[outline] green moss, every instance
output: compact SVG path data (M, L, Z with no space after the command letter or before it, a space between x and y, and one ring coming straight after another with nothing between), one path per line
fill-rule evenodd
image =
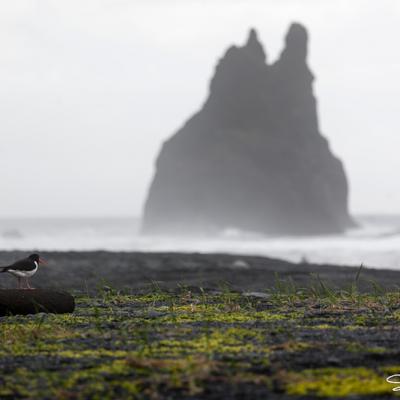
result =
M97 358L105 357L122 358L126 357L131 353L127 351L115 350L106 350L101 348L94 350L78 350L74 351L70 350L62 350L57 352L58 357L70 358L74 359L75 358L86 358L88 357Z
M390 388L385 379L387 377L383 373L361 367L359 368L325 368L310 370L306 370L299 373L289 373L286 377L287 382L286 387L287 394L305 396L315 395L321 397L346 397L358 395L386 395L390 394Z
M337 326L331 325L327 323L323 323L325 324L313 325L315 326L310 326L310 329L317 330L335 330L340 329Z
M375 346L377 347L369 347L364 345L366 344L356 342L346 343L345 346L346 350L350 352L357 353L364 353L381 354L385 353L387 350L383 347Z
M172 310L166 307L160 307L155 310L159 312L165 312L172 311L168 314L160 317L159 321L163 323L171 323L171 324L203 321L223 323L240 323L260 321L265 322L278 321L290 318L289 316L274 312L264 311L252 311L238 307L228 310L222 305L218 304L212 304L210 305L188 305L174 306Z
M254 331L239 329L241 328L230 328L225 330L215 330L201 334L197 338L190 340L162 340L155 344L151 350L151 352L159 355L176 357L182 355L193 355L193 354L210 356L221 355L236 355L248 353L257 354L261 356L266 356L269 352L268 348L253 340L259 338L259 333Z
M293 395L329 397L337 396L390 394L392 386L385 381L386 376L400 372L396 366L372 370L365 368L325 368L292 372L289 361L312 357L326 344L338 358L347 349L343 362L361 362L364 353L390 354L391 350L373 334L365 347L365 339L371 331L397 329L399 295L382 294L381 298L376 296L340 293L326 291L323 296L307 295L288 286L283 291L263 300L234 293L225 288L221 294L200 293L195 294L185 288L176 294L163 292L156 288L152 293L136 296L128 295L109 289L100 291L97 297L78 296L76 312L73 314L2 318L0 326L0 398L54 398L65 399L164 398L170 396L195 396L220 384L245 385L250 391L255 389L266 392L265 398L278 387ZM278 360L271 366L270 359Z

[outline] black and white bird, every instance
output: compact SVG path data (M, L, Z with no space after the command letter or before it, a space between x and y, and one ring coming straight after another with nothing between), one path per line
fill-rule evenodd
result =
M28 279L34 275L37 271L40 264L45 264L45 262L37 253L29 255L27 258L18 261L8 266L0 267L0 273L7 272L17 277L18 281L18 289L35 289L30 286ZM25 282L25 287L23 287L22 283L23 279Z

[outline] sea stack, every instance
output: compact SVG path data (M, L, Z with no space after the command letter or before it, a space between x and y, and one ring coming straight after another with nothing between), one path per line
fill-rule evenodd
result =
M268 64L266 54L255 30L251 30L244 47L231 46L219 61L210 84L209 95L202 109L196 113L169 139L164 143L157 159L156 170L145 205L142 227L143 232L151 234L200 235L216 234L228 228L274 235L306 235L339 233L354 225L348 211L348 185L342 162L332 154L327 141L320 133L313 87L314 77L307 64L308 33L302 25L295 23L290 26L281 55L275 63Z

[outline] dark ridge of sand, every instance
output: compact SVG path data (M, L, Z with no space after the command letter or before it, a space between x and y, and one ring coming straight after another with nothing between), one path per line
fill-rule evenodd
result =
M42 256L48 261L48 266L42 266L32 280L34 286L40 288L46 287L71 290L92 291L99 287L107 285L117 289L128 288L135 290L148 289L155 285L165 288L173 288L179 285L194 286L208 288L218 288L227 283L232 289L243 291L262 291L275 285L277 273L281 279L291 278L298 285L307 286L317 281L310 274L318 274L322 280L332 286L344 288L349 287L357 275L358 267L348 267L302 263L297 264L281 260L255 256L245 256L221 254L181 253L110 252L99 251L90 252L43 252ZM400 282L400 271L383 269L363 268L359 282L359 288L364 291L373 288L372 281L387 289L395 289ZM0 265L7 265L15 260L26 256L30 252L12 251L2 251L0 255ZM0 274L0 288L16 287L16 279L8 274Z

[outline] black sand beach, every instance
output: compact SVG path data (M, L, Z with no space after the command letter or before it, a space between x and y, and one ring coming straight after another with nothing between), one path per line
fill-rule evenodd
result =
M208 288L218 288L223 284L229 284L232 289L239 291L262 291L275 285L276 274L283 279L291 279L300 286L309 286L313 276L318 275L320 279L338 288L345 287L352 281L360 266L347 267L301 263L297 264L275 259L253 256L244 256L220 254L208 254L117 252L93 251L95 252L45 252L40 254L48 261L48 266L43 266L32 280L35 287L42 288L60 288L87 292L95 290L100 285L106 285L118 289L129 289L136 290L149 288L156 284L163 288L174 288L178 285L194 286ZM359 281L360 291L371 289L371 281L387 289L396 289L400 281L400 271L369 268L363 268ZM0 265L6 265L15 260L26 256L27 252L15 251L17 252L0 252ZM15 279L3 273L0 277L0 287L15 287Z

